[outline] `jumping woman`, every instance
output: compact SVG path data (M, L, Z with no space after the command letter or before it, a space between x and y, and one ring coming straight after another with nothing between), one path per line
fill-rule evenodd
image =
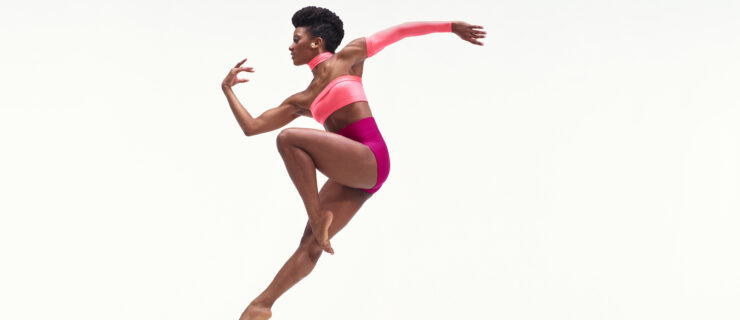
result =
M289 174L303 202L308 215L308 220L299 247L279 271L268 287L250 303L239 320L262 320L271 318L271 307L280 296L312 271L323 251L335 254L329 240L344 227L365 202L380 188L389 175L390 163L388 150L369 107L361 81L365 59L371 57L387 46L406 37L423 35L436 32L451 32L476 45L484 45L477 40L486 37L482 27L459 21L449 22L407 22L349 42L341 51L334 53L344 36L343 23L337 15L328 9L311 6L299 10L291 17L294 26L293 41L289 48L294 66L308 64L314 77L306 89L287 98L277 107L268 110L255 119L241 104L231 89L235 84L249 80L237 78L239 71L254 72L253 67L241 67L247 58L236 64L222 82L222 87L232 111L245 135L252 136L281 128L300 116L311 117L324 126L325 131L311 128L286 128L277 135L277 147ZM321 171L328 179L319 192L315 170Z

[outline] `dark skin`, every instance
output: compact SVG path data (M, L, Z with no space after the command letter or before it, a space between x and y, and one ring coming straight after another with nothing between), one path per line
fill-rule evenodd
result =
M344 106L331 114L324 124L325 131L309 128L288 128L281 131L277 138L277 145L289 174L303 201L308 214L308 220L298 248L281 269L267 289L254 299L243 313L239 320L262 320L271 318L271 308L275 300L301 279L309 274L316 264L323 251L334 253L329 240L343 228L372 194L362 190L374 187L377 180L377 165L374 155L368 146L335 133L355 121L372 116L368 102L358 101ZM344 75L362 76L364 61L367 57L365 37L352 40L341 50L312 70L314 77L306 89L287 98L277 107L268 110L255 119L244 108L234 94L231 88L235 84L250 81L236 76L239 72L254 72L254 68L241 66L247 59L235 64L221 84L232 111L245 135L251 136L281 128L300 116L312 117L309 106L327 84L337 77ZM324 38L312 36L306 27L297 27L293 34L293 41L289 48L294 65L298 66L306 64L316 56L326 51ZM482 46L478 40L486 37L482 27L455 20L452 24L452 31L465 41ZM321 189L317 191L316 170L321 171L328 179Z

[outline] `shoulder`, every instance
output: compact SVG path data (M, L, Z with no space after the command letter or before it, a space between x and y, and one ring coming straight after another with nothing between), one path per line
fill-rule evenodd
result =
M365 38L364 37L351 40L343 49L336 53L336 59L340 61L354 65L361 62L365 60L366 56L366 45Z
M294 94L289 97L283 102L283 105L286 109L290 109L297 115L307 116L311 117L311 114L309 110L310 102L310 94L305 90Z

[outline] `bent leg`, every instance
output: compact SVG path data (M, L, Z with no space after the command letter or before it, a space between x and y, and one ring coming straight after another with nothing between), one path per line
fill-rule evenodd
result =
M328 235L328 230L331 226L333 217L331 213L321 212L317 190L316 173L317 169L326 175L329 179L346 186L353 188L371 188L376 184L378 172L375 157L372 151L368 146L335 133L315 129L301 128L289 128L282 131L277 138L277 146L286 166L287 170L303 201L311 224L312 230L319 244L324 250L333 254Z
M268 312L276 300L285 292L311 272L317 263L322 253L322 248L314 241L309 222L308 223L298 248L280 270L267 288L256 298L250 304L240 320L265 319L269 318ZM329 229L330 238L338 233L352 218L364 203L372 195L362 190L346 187L330 179L323 186L320 193L322 211L332 211L334 215L334 222ZM251 311L258 311L253 313L253 317L248 316ZM263 318L257 317L261 313Z
M314 171L318 170L330 179L352 188L372 188L377 183L377 165L375 156L370 148L364 144L336 133L310 128L287 128L280 132L277 138L277 144L281 155L292 148L298 148L311 158Z

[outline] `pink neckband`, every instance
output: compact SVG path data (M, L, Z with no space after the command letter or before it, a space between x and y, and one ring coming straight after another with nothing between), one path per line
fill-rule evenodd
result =
M308 64L311 70L312 70L319 64L330 58L330 57L334 55L332 53L327 51L314 57Z

